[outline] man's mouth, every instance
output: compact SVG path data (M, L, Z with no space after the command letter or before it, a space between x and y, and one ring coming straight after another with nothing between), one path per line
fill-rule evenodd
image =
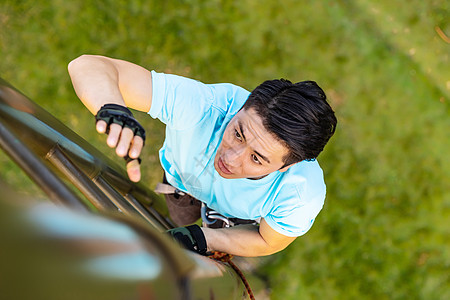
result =
M218 166L219 168L223 173L228 175L233 174L228 168L225 163L224 163L220 157L219 156L218 162Z

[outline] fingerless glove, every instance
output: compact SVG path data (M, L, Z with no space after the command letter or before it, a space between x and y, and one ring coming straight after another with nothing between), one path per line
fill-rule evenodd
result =
M189 250L193 251L202 255L206 255L207 247L206 239L201 228L197 225L191 225L186 227L180 227L169 230L167 232L184 247Z

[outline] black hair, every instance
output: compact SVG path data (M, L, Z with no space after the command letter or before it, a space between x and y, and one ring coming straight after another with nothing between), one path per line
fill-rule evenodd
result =
M337 122L334 112L327 102L325 92L313 81L305 81L296 83L283 79L269 80L264 82L253 90L242 109L254 108L257 113L261 118L266 129L270 132L289 149L289 153L283 158L284 166L282 167L304 160L311 160L317 157L333 134L334 134Z

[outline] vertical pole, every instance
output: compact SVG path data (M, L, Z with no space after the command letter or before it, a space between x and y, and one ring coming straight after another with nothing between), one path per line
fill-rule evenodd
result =
M63 204L81 211L88 211L86 204L67 187L44 163L23 144L20 140L16 138L4 124L0 122L0 146L9 157L19 166L23 169L26 173L49 197L54 202Z
M101 211L117 211L117 207L113 203L96 185L65 156L58 145L56 145L47 153L46 158L48 160L61 172L69 179L94 206L96 208Z

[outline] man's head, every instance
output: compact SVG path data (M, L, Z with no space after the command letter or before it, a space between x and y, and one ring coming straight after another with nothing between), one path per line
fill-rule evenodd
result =
M325 94L321 88L313 81L306 81L293 84L289 81L281 79L267 81L258 86L250 95L243 107L229 123L224 133L222 141L215 158L215 167L221 176L228 178L257 178L278 170L285 171L292 165L303 160L307 160L316 158L334 133L337 121L333 111L327 102Z

